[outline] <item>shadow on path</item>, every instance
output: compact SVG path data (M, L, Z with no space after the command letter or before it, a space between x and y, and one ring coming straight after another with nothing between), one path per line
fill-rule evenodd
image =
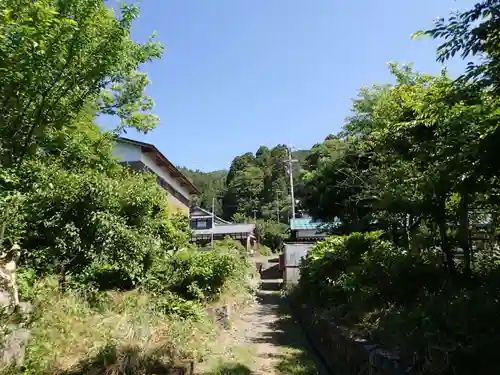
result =
M276 358L276 373L284 375L325 375L329 374L312 350L300 325L293 319L288 302L279 292L270 292L265 289L261 289L257 294L258 303L269 308L268 313L275 313L280 318L269 324L268 330L259 337L253 339L254 343L272 343L280 348L279 354L268 354Z
M225 363L218 366L213 370L204 374L205 375L252 375L252 371L246 366L238 363Z
M272 357L276 359L276 364L275 369L277 374L284 375L325 375L329 374L312 350L300 325L293 319L288 301L281 295L280 290L282 282L278 264L269 262L263 266L261 277L261 286L257 294L257 302L264 308L258 313L264 315L273 314L280 318L272 320L268 323L268 329L257 337L252 338L253 343L258 344L263 344L270 343L279 348L278 353L268 353L264 355L268 358Z

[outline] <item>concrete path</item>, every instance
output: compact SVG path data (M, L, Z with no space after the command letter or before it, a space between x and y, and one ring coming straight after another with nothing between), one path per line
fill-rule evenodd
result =
M274 277L279 275L277 262L272 258L264 258L264 268L262 274L261 285L253 302L237 317L233 321L232 327L227 333L227 337L221 338L220 343L224 348L217 364L203 374L250 375L326 375L327 373L320 365L316 358L308 351L308 345L301 328L292 318L286 301L282 298L279 290L282 280Z

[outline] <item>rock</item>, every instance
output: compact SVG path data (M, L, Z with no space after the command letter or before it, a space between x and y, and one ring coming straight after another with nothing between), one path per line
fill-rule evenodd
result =
M9 292L5 290L0 290L0 308L6 308L10 305L11 301L11 297Z
M23 315L31 315L33 311L33 307L31 303L27 302L20 302L18 308L19 313L20 313Z
M215 312L216 319L219 324L226 330L230 328L231 307L229 304L225 304L221 307L216 309Z
M13 332L6 337L1 349L0 350L0 362L3 366L15 364L17 366L22 366L24 359L25 352L25 348L30 337L30 330L23 328L13 331Z

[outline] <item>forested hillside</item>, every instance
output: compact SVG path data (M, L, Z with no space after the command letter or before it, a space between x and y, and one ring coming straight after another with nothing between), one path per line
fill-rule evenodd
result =
M217 197L215 204L215 211L216 215L222 215L222 207L219 197L224 194L227 175L227 170L220 170L209 172L205 172L198 170L194 170L184 167L178 168L188 177L201 192L200 196L195 196L192 203L206 209L211 209L212 205L213 197Z
M234 158L228 171L223 170L208 172L193 170L184 167L180 168L194 183L201 190L201 195L197 198L196 203L205 209L211 209L214 196L215 198L215 213L227 219L241 220L245 217L255 217L259 219L271 219L276 221L279 214L279 220L286 223L291 214L291 202L289 184L289 177L287 167L288 149L287 145L278 145L270 149L263 145L254 153L248 152ZM301 168L311 150L297 150L292 152L292 158L297 161L293 166L294 184L297 189L295 199L301 200L300 177Z

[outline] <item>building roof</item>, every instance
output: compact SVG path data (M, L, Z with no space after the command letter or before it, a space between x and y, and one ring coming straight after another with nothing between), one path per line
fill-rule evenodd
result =
M340 226L341 224L340 220L337 218L331 222L323 222L319 220L315 220L311 217L304 217L300 218L290 219L290 225L289 230L293 231L302 230L316 230L319 232L323 232L336 227Z
M216 225L212 229L193 230L194 235L200 235L221 234L245 233L251 233L255 230L255 225L253 222L248 224L238 224Z
M119 142L131 144L141 147L142 151L150 152L154 153L158 162L167 168L167 169L173 177L179 179L182 185L184 185L188 189L191 194L200 194L200 192L196 186L173 164L163 155L157 147L152 144L146 143L123 137L116 137L116 140Z
M316 230L320 228L323 224L321 221L316 221L312 218L310 217L306 217L308 218L300 218L290 219L290 229L293 230Z
M202 217L212 217L212 213L209 211L202 208L198 206L191 207L190 214L191 218ZM214 214L216 223L217 221L224 224L232 224L232 223L221 218ZM202 213L204 215L195 215L196 210Z

